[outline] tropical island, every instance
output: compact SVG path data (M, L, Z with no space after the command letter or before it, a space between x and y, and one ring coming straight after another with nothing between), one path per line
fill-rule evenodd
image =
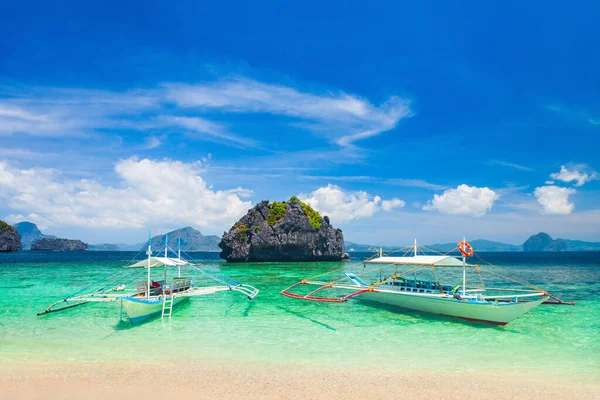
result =
M333 228L327 216L322 216L309 205L293 195L289 200L282 202L276 201L270 202L266 200L262 201L249 210L245 216L235 223L229 231L224 233L219 245L222 250L220 257L229 262L280 261L340 261L345 257L344 238L341 230Z

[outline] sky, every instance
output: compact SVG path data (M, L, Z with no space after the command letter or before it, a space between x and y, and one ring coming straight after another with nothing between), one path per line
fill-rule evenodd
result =
M150 229L154 235L188 225L206 234L220 235L259 200L285 200L296 194L342 228L346 241L386 245L458 241L464 236L519 244L541 230L555 237L600 241L600 99L598 2L519 1L493 2L236 2L67 2L6 2L0 15L0 218L10 222L33 221L46 233L98 243L134 243L143 241Z

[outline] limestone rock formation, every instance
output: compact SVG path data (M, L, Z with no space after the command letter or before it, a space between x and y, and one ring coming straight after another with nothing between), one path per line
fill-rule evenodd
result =
M42 238L34 242L31 247L31 250L50 251L88 251L88 244L85 243L79 240L73 240L57 238L57 239L46 238Z
M178 247L178 241L180 241L182 250L187 251L196 251L215 252L220 251L218 245L220 238L215 235L204 235L199 231L191 227L185 227L167 233L168 243L170 248L176 251ZM152 238L152 248L156 250L164 248L165 242L165 235L159 235ZM147 243L142 246L142 250L147 248Z
M245 262L264 261L272 262L295 261L340 261L344 255L344 238L341 230L333 228L328 217L323 217L309 206L293 196L288 202L276 202L262 201L255 206L231 228L229 232L225 232L219 244L222 251L219 256L229 262Z
M55 238L55 236L43 234L38 228L36 224L27 221L23 221L15 224L14 226L19 232L21 239L21 243L24 250L30 250L32 243L42 238Z
M14 252L22 250L21 239L19 233L16 228L10 225L5 222L0 220L0 252Z

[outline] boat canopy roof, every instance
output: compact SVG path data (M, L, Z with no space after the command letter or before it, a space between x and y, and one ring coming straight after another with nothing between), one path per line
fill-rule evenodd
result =
M427 265L439 267L462 267L463 265L462 261L452 256L440 256L418 255L417 256L399 257L391 257L385 256L365 261L365 263L374 264L385 264L408 265Z
M160 257L151 257L150 260L146 259L140 261L134 264L123 267L126 268L147 268L150 261L150 268L154 268L166 266L169 267L184 266L189 265L189 262L181 259L176 258Z

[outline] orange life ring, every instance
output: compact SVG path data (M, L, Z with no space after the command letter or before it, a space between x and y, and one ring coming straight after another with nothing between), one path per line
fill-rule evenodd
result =
M472 246L467 242L466 241L462 241L458 243L458 248L462 255L466 257L472 256L474 253Z

